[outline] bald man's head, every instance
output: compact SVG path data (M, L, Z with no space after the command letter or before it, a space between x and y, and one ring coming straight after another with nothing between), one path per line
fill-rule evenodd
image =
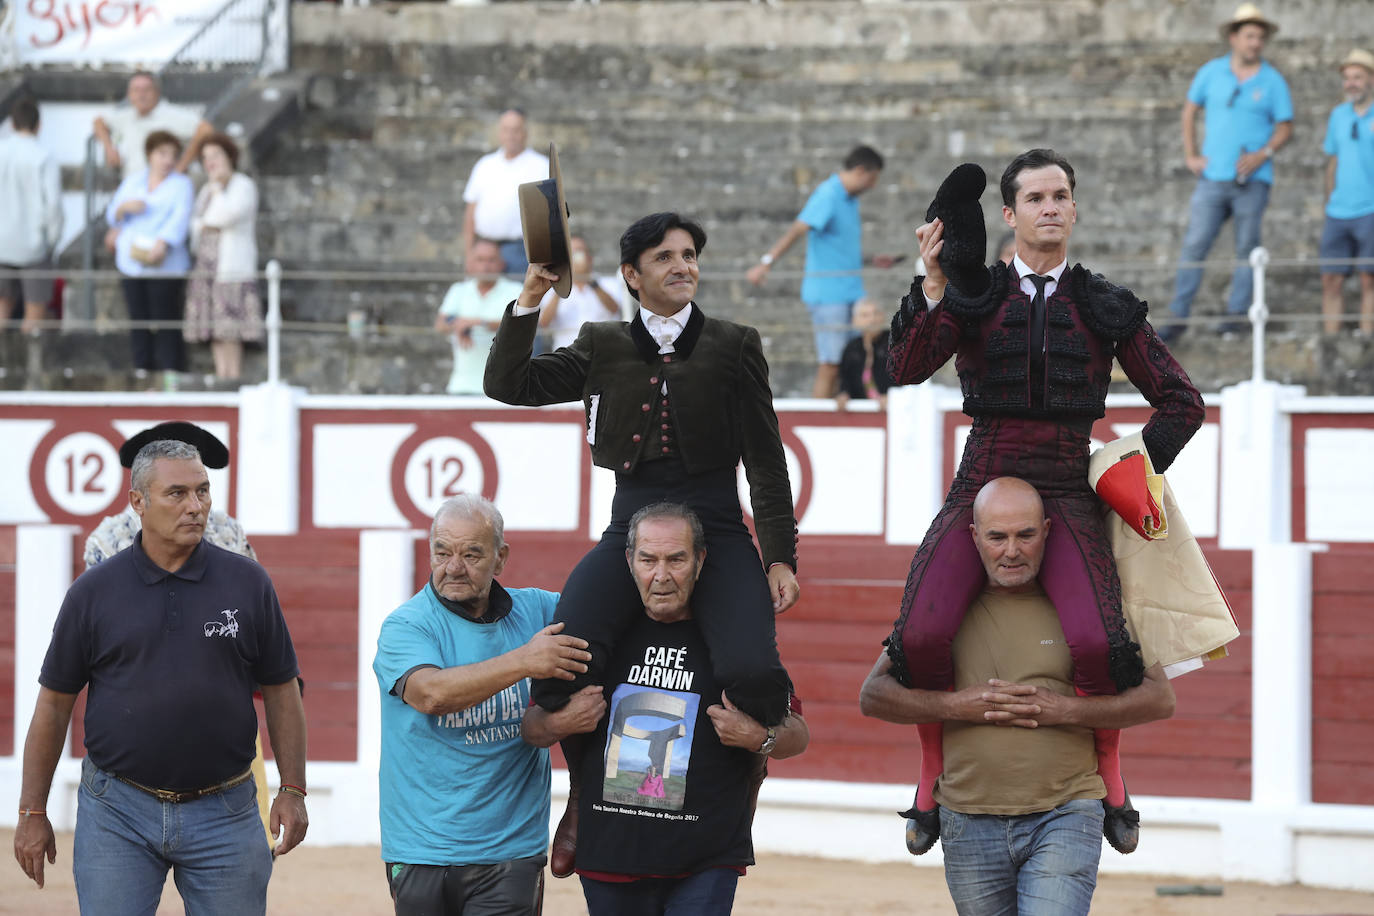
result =
M973 506L973 520L970 530L986 571L991 591L1011 593L1034 590L1051 522L1045 516L1041 499L1036 489L1022 479L1006 477L992 480L979 491Z

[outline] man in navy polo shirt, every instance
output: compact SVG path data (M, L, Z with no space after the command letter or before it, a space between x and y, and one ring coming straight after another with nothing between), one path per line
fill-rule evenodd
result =
M1374 258L1374 109L1374 56L1362 48L1351 50L1339 67L1346 102L1330 112L1323 148L1328 157L1326 172L1326 217L1320 244L1324 330L1328 334L1339 333L1343 311L1342 285L1354 268L1350 263L1325 263L1331 261ZM1358 265L1361 291L1360 334L1374 335L1374 262Z
M1278 70L1261 58L1265 45L1278 28L1251 3L1243 3L1220 31L1230 45L1230 53L1207 62L1199 69L1189 89L1182 114L1183 148L1188 169L1200 177L1190 202L1189 221L1182 248L1181 262L1199 262L1205 259L1226 219L1234 218L1236 258L1244 262L1261 240L1261 224L1273 180L1272 156L1291 138L1293 111L1288 85ZM1202 267L1181 267L1177 273L1175 295L1168 308L1175 317L1186 318L1202 281ZM1253 280L1250 266L1243 262L1235 267L1226 313L1242 317L1251 305ZM1198 110L1205 112L1204 143L1198 153L1195 122ZM1158 335L1167 342L1184 333L1182 323L1161 328ZM1239 331L1249 326L1242 322L1223 324L1222 331Z
M169 867L189 913L263 914L272 859L260 822L251 770L257 726L252 694L260 686L282 787L271 808L271 830L281 834L275 854L285 854L304 838L308 822L304 801L306 727L294 650L272 583L258 563L209 544L203 536L210 505L209 480L196 448L182 441L158 440L143 447L133 462L130 501L143 527L132 546L84 573L67 592L40 675L41 692L28 733L14 853L24 871L42 887L44 863L57 857L52 828L44 810L77 694L89 687L84 721L86 753L78 799L73 868L82 913L148 913L156 908Z
M551 624L558 595L538 588L505 589L496 581L509 555L499 511L485 498L466 494L446 501L436 513L430 532L431 578L424 587L383 622L373 665L381 693L382 746L379 777L382 854L397 916L456 916L465 912L487 916L533 916L541 910L549 819L550 765L547 751L526 745L520 737L520 720L530 699L529 677L570 679L587 670L587 641L559 634L565 624Z

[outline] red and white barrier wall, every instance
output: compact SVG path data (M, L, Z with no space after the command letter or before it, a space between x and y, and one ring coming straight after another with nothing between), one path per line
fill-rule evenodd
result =
M480 398L312 396L285 386L262 385L231 395L6 395L0 401L0 606L0 791L17 798L20 754L36 691L36 678L60 598L79 568L83 538L103 516L123 508L128 483L115 454L125 435L164 419L185 419L205 425L231 445L231 467L211 474L214 502L241 520L277 586L302 662L310 727L311 843L376 842L377 690L370 668L379 622L422 583L427 570L423 533L438 502L458 491L481 491L501 507L513 552L503 582L556 589L605 524L614 480L588 461L580 406L513 410ZM1126 778L1145 822L1141 848L1133 857L1104 854L1103 869L1374 889L1374 876L1361 866L1374 852L1374 771L1374 717L1358 699L1374 694L1374 524L1374 477L1367 470L1374 443L1374 399L1306 398L1299 389L1249 382L1210 397L1206 424L1168 475L1242 625L1230 657L1174 681L1180 700L1175 719L1128 731L1124 744ZM968 428L956 391L924 386L893 391L886 415L866 405L838 414L828 401L783 401L778 406L800 524L802 602L779 620L779 644L806 706L814 740L807 755L773 765L755 832L760 849L870 860L906 860L897 811L909 802L916 773L913 731L860 717L856 693L895 617L910 557L942 499ZM49 807L58 826L72 827L81 743L78 720ZM1150 412L1138 397L1114 397L1093 435L1103 441L1138 429Z

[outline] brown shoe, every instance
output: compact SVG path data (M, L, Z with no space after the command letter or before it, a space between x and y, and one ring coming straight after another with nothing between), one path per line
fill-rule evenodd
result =
M565 811L553 835L550 854L550 871L555 878L568 878L574 873L578 816L578 798L576 793L571 790Z

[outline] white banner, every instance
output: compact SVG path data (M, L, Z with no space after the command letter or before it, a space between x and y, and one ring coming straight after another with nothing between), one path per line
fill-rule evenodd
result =
M9 56L20 65L59 63L94 65L109 63L155 67L168 61L227 0L16 0L9 8L10 28L4 31L13 51Z

